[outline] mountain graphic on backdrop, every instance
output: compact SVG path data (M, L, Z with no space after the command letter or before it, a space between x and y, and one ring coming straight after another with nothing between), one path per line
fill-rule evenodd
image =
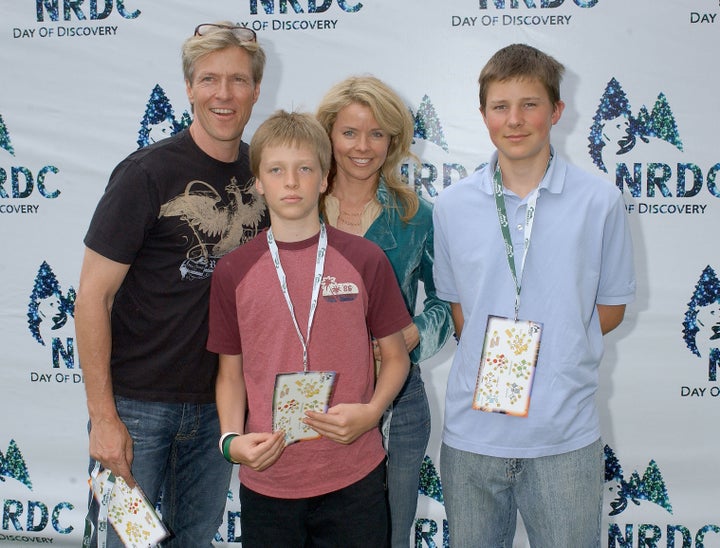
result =
M32 484L24 458L14 439L11 439L4 455L0 451L0 482L4 482L6 478L17 480L32 490Z
M621 513L628 508L628 501L632 501L635 505L639 505L642 500L657 504L672 514L672 508L665 483L660 470L655 461L651 460L642 476L636 471L632 472L628 480L624 478L622 468L613 450L607 444L604 449L605 457L605 482L616 481L618 486L614 489L617 497L610 503L612 509L608 515L613 516Z
M158 84L156 84L150 94L144 115L141 121L137 140L138 148L142 148L159 140L172 136L189 127L192 121L189 113L185 110L178 121L176 118L173 107L163 88Z
M59 281L48 263L44 260L39 268L33 287L28 306L28 326L33 337L36 341L44 346L48 342L43 339L40 329L41 322L48 322L51 330L58 330L65 326L70 318L74 318L74 309L76 293L73 287L68 288L67 294L63 294ZM43 309L43 303L50 303Z
M0 117L0 147L8 152L14 156L14 150L10 141L10 136L4 121L1 114Z
M450 151L446 141L442 125L434 107L428 95L424 95L417 113L411 113L414 120L414 139L426 140L439 146L446 152Z
M423 460L420 471L420 476L419 493L430 498L442 504L444 504L443 492L439 474L431 459L426 455Z
M673 112L665 94L660 91L651 110L644 105L639 108L637 115L633 115L631 106L626 94L619 81L613 77L607 84L593 118L593 123L590 129L588 149L593 162L602 172L608 172L603 156L608 145L616 155L623 155L634 149L638 142L649 143L651 138L665 141L683 152L683 146ZM620 136L607 132L613 128L622 131Z

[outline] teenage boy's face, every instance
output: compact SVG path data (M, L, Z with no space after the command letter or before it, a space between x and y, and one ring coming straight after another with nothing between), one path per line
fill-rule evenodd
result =
M544 86L537 79L512 79L492 83L488 86L485 108L481 110L489 135L499 154L511 161L546 160L549 154L551 128L560 118L565 105L561 100L553 105Z
M327 175L323 175L317 152L311 146L305 145L298 146L268 146L262 151L259 169L256 179L256 189L264 196L270 212L276 217L287 220L301 220L313 215L317 218L319 195L327 188Z

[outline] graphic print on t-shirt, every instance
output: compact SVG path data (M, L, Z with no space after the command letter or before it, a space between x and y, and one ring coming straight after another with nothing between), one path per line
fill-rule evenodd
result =
M219 258L251 239L259 232L259 226L265 214L265 203L251 182L244 190L237 185L237 180L233 177L230 183L225 189L228 194L228 203L224 203L219 193L210 184L196 179L187 184L184 192L161 206L158 218L169 217L177 217L186 222L198 242L189 249L184 260L180 266L181 280L203 279L210 276ZM217 239L215 244L210 239Z
M324 276L321 282L322 295L325 300L329 302L339 302L352 301L358 296L359 292L357 285L351 282L337 282L335 277L331 276Z

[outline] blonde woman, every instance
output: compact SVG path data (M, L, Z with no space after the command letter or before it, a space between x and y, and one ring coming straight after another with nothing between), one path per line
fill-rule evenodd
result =
M408 548L416 510L420 469L430 435L430 411L418 364L436 353L444 344L452 332L449 305L436 297L432 275L433 255L432 207L401 180L399 170L401 162L410 157L414 126L409 110L394 91L374 76L350 77L333 86L322 100L316 115L332 140L333 160L326 191L321 198L321 213L329 224L344 231L363 236L379 245L390 260L413 321L402 331L412 364L408 379L387 413L382 426L388 453L388 488L393 548ZM423 283L426 297L420 310L415 309L419 282Z

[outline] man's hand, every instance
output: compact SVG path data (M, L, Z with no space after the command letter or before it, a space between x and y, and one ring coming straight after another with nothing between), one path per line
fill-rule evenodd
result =
M130 487L135 487L135 481L131 472L131 467L133 459L133 442L124 423L118 418L112 419L104 419L92 422L89 438L90 442L89 450L90 456L101 464L103 468L111 470L114 475L123 478Z

